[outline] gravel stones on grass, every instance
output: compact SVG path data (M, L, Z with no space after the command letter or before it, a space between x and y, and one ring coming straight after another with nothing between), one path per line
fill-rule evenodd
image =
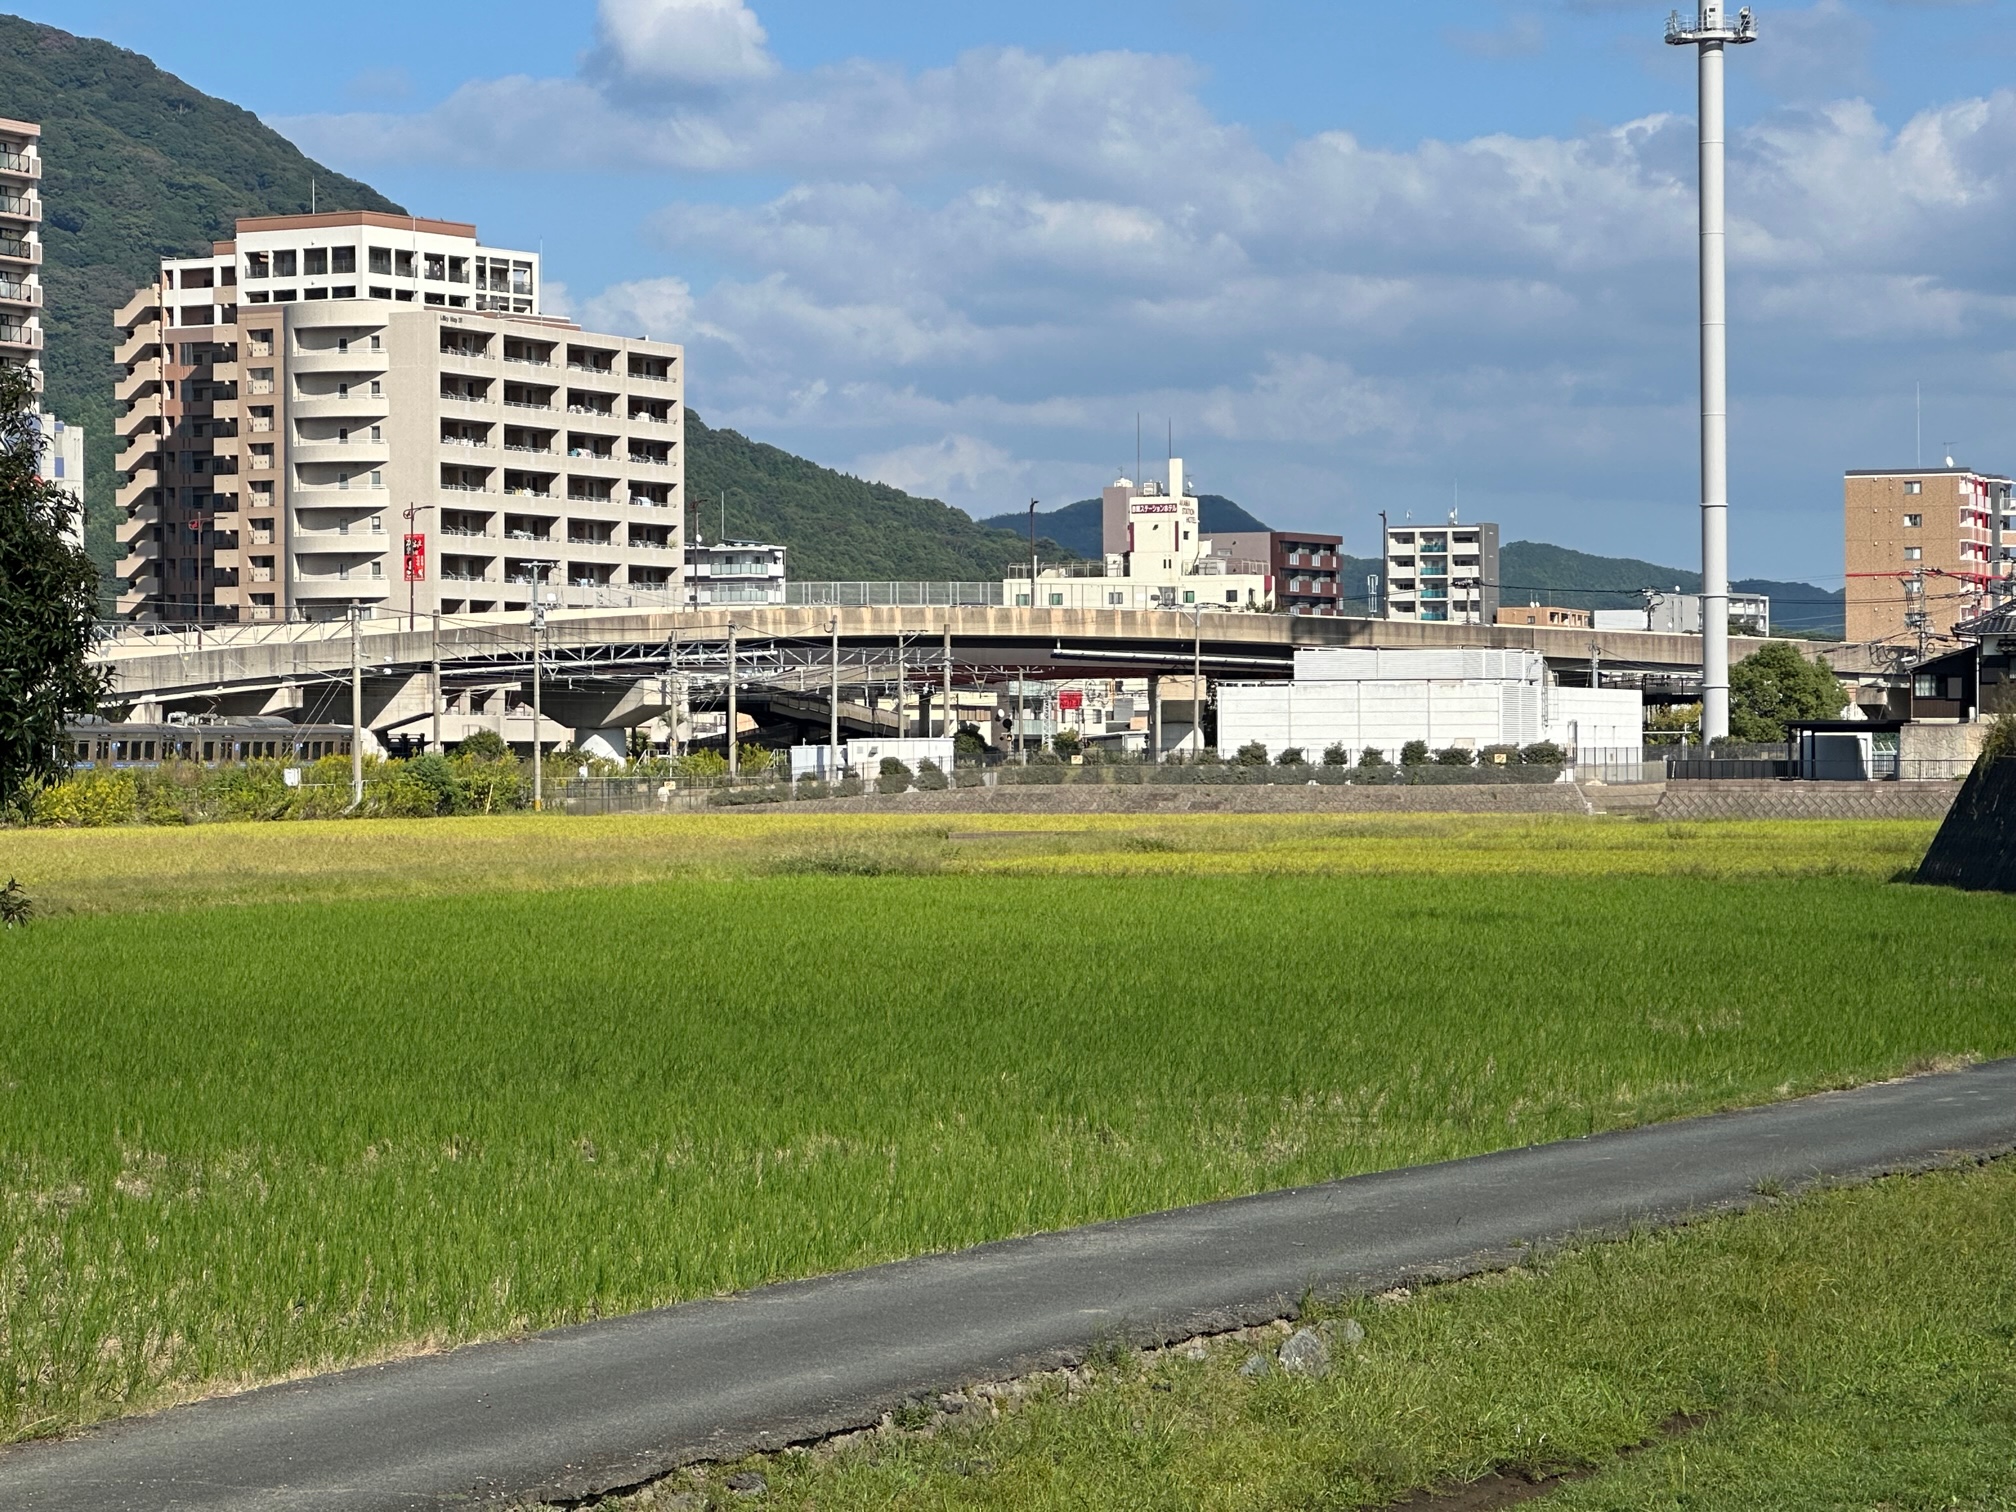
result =
M1328 1375L1332 1367L1330 1347L1314 1329L1302 1328L1294 1333L1281 1347L1279 1360L1283 1373L1321 1380Z
M760 1472L748 1471L731 1475L726 1479L725 1484L728 1490L738 1496L749 1497L760 1496L768 1490L767 1478Z
M1239 1375L1243 1378L1250 1380L1264 1379L1273 1373L1273 1363L1267 1355L1255 1352L1247 1358L1239 1368Z

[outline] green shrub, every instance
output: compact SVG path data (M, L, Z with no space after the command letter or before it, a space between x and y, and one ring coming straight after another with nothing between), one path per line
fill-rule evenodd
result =
M519 808L529 799L529 782L519 763L511 758L464 760L459 757L455 761L456 777L469 811L484 814L505 812Z
M1322 756L1322 764L1326 767L1346 767L1349 763L1349 754L1342 742L1336 742L1326 747Z
M2005 713L1996 716L1989 722L1980 754L1980 760L1984 763L2002 759L2016 758L2016 713Z
M0 927L11 929L25 926L32 920L34 909L32 901L16 879L11 878L4 888L0 888Z
M1067 759L1079 755L1082 747L1082 738L1076 729L1064 729L1057 732L1052 741L1052 748L1059 757Z
M1356 765L1360 771L1374 771L1384 769L1390 765L1383 752L1379 748L1367 746L1361 752Z
M1405 743L1401 752L1400 765L1410 767L1426 766L1431 758L1428 744L1422 740L1414 740Z
M921 791L942 791L947 789L949 785L946 774L935 762L929 759L920 760L915 784Z
M1520 758L1519 748L1515 745L1490 745L1483 748L1478 754L1479 764L1500 767L1518 765Z
M1268 749L1263 742L1253 741L1239 747L1234 760L1241 766L1257 767L1267 765L1269 758Z
M1284 749L1275 759L1277 765L1283 767L1302 767L1308 765L1302 748L1292 746Z
M472 760L494 760L509 757L512 753L508 744L498 733L488 730L479 730L466 738L456 746L454 753L455 757Z
M884 757L881 762L877 785L878 794L889 795L904 793L911 787L913 775L910 768L898 758Z
M1558 767L1565 764L1565 754L1560 746L1550 741L1542 741L1524 747L1520 753L1520 761L1525 765Z
M1467 767L1474 764L1475 757L1473 752L1465 748L1452 746L1437 752L1435 758L1436 764L1446 767Z
M954 737L955 761L978 761L984 759L989 753L990 748L978 725L970 722L963 722L958 726Z
M135 822L138 817L137 784L132 772L81 772L34 794L31 817L36 824L63 827L99 827Z

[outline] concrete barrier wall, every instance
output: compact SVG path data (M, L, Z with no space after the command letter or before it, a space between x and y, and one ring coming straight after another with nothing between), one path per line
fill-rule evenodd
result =
M1711 781L1669 781L1658 805L1649 811L1649 817L1669 821L1793 819L1836 820L1859 819L1941 820L1960 791L1958 782L1808 782L1719 780Z

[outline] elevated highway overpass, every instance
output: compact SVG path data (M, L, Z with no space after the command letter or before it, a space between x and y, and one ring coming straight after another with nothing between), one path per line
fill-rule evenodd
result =
M1685 701L1697 696L1701 639L1682 635L1522 626L1467 626L1260 614L991 607L718 606L701 610L550 609L541 639L543 699L549 718L578 730L639 724L661 715L674 698L673 681L697 698L725 689L731 666L745 707L778 701L781 713L802 721L824 708L837 666L842 687L941 684L947 672L960 688L1070 679L1188 677L1197 666L1210 681L1287 679L1297 650L1305 647L1494 648L1537 651L1566 682L1586 684L1597 667L1606 686L1641 686L1652 701ZM115 673L108 714L271 715L348 721L353 627L341 621L193 629L127 629L101 642L95 657ZM531 684L534 632L523 614L406 621L403 617L364 620L354 630L367 726L393 729L432 709L437 681L442 694ZM1740 659L1763 642L1735 639L1731 659ZM1849 657L1861 648L1813 644L1811 650Z

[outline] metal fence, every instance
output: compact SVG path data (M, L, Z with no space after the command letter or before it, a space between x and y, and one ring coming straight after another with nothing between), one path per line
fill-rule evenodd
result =
M1005 588L1003 582L807 582L792 582L787 585L785 601L788 605L850 607L997 607L1005 605Z

